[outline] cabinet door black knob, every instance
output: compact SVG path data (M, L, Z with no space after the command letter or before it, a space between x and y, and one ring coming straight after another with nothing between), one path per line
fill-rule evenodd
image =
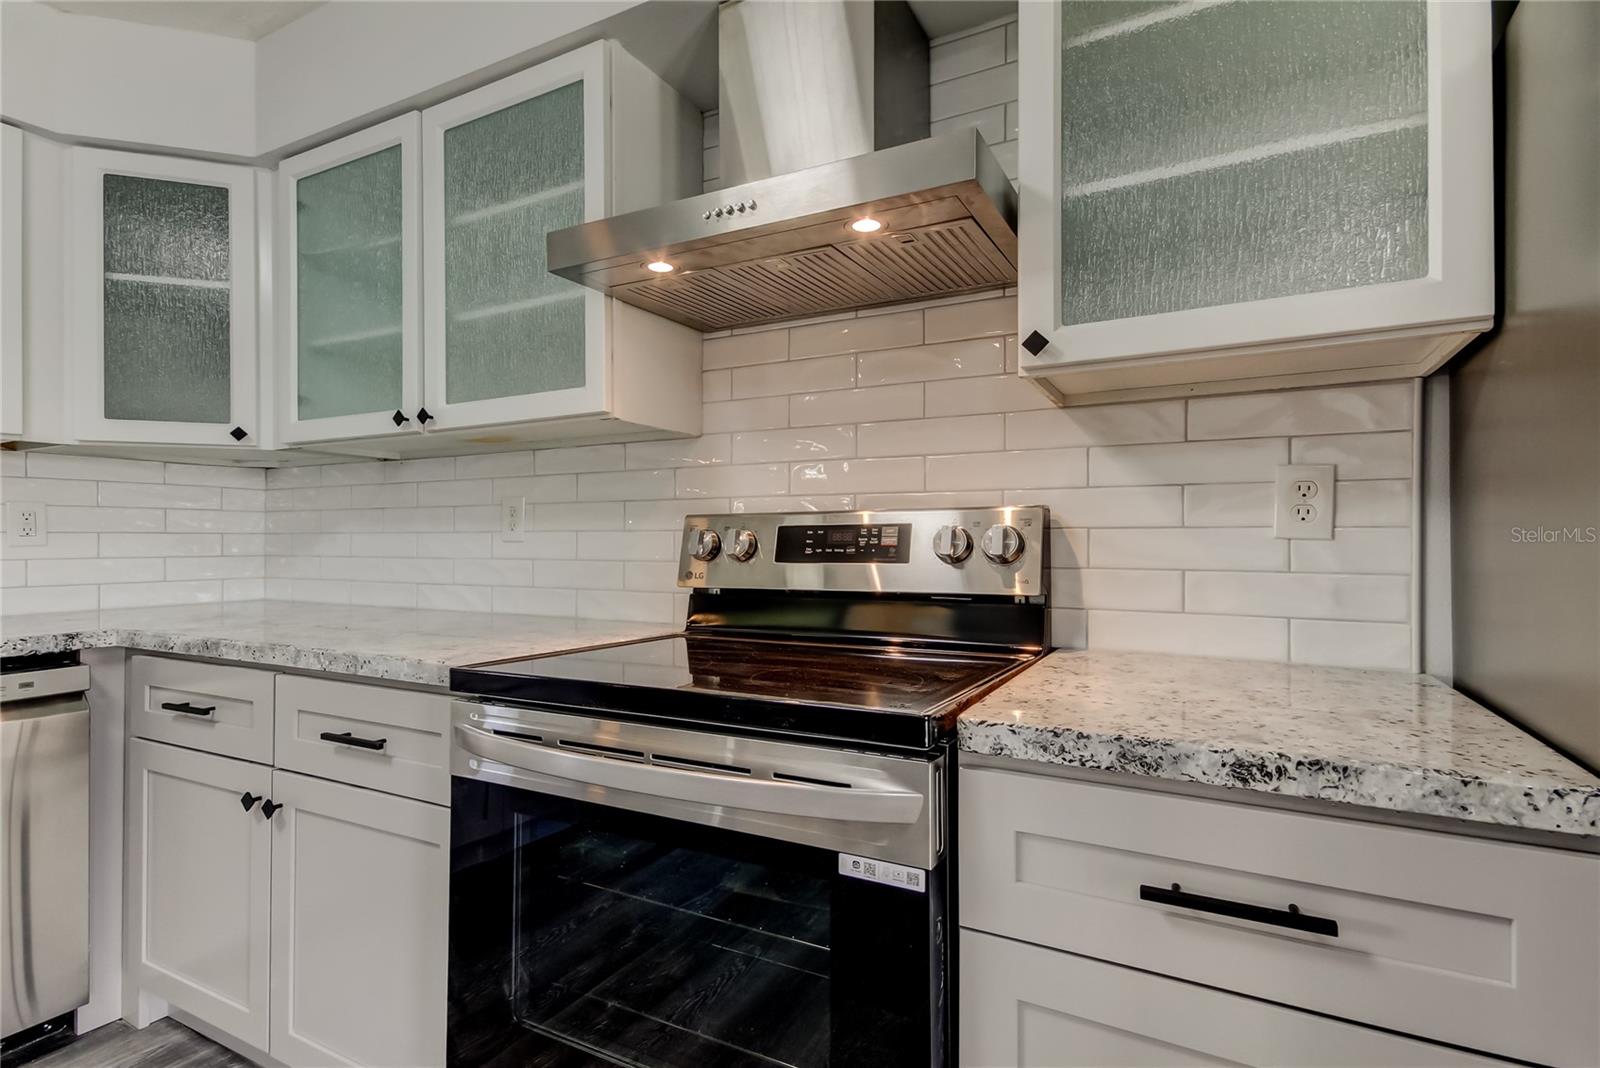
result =
M261 810L264 817L270 820L276 811L284 807L284 806L269 799L262 804Z
M1037 356L1049 343L1049 339L1037 331L1032 331L1020 344L1032 355Z
M263 799L261 795L256 795L247 791L240 797L240 802L244 810L248 812L252 807Z
M424 425L434 419L424 406L418 410L416 417L419 423Z
M397 428L410 421L409 417L406 417L401 410L396 410L392 417L392 421Z
M235 441L241 441L249 434L242 427L236 426L228 433Z

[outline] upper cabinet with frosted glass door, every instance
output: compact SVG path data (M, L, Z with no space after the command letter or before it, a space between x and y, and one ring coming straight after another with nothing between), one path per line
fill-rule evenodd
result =
M668 87L614 43L602 40L423 112L424 402L435 431L597 417L617 422L679 433L698 433L697 333L629 308L548 272L545 236L555 230L699 192L699 151L695 138L696 115Z
M257 448L269 440L258 420L257 387L256 170L245 167L94 149L75 149L71 157L73 200L69 332L72 355L71 406L73 434L78 440Z
M422 426L421 383L420 114L412 112L285 161L279 169L277 221L280 277L281 425L285 442L365 438L412 431Z
M1420 375L1430 372L1493 320L1491 33L1487 2L1324 0L1140 3L1070 0L1023 3L1020 9L1020 326L1023 373L1044 377L1068 403Z

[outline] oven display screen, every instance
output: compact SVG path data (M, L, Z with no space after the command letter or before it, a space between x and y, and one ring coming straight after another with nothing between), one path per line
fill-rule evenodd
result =
M910 524L882 524L878 525L845 525L783 526L779 528L775 558L778 563L903 563L909 560L911 532Z

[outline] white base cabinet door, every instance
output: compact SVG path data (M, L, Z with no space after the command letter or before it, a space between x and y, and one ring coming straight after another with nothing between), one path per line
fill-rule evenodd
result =
M1500 1064L1504 1062L1147 973L969 930L961 931L960 992L960 1065L964 1068L1085 1068L1235 1065L1280 1066L1454 1066Z
M129 866L126 904L131 931L129 965L142 989L257 1048L266 1048L268 1038L271 828L261 809L272 782L269 767L137 739L129 741L126 807Z
M270 1053L276 1059L294 1066L357 1065L396 1068L442 1065L445 1057L449 809L278 770L272 775L272 799L283 806L272 821L272 1010Z

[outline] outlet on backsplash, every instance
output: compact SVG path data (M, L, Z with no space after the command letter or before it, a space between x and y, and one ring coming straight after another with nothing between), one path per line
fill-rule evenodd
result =
M6 531L6 544L16 546L41 546L48 543L48 534L45 504L30 502L7 502L5 509Z
M1305 539L1332 540L1335 499L1335 465L1281 465L1276 470L1274 501L1274 537L1282 539Z

